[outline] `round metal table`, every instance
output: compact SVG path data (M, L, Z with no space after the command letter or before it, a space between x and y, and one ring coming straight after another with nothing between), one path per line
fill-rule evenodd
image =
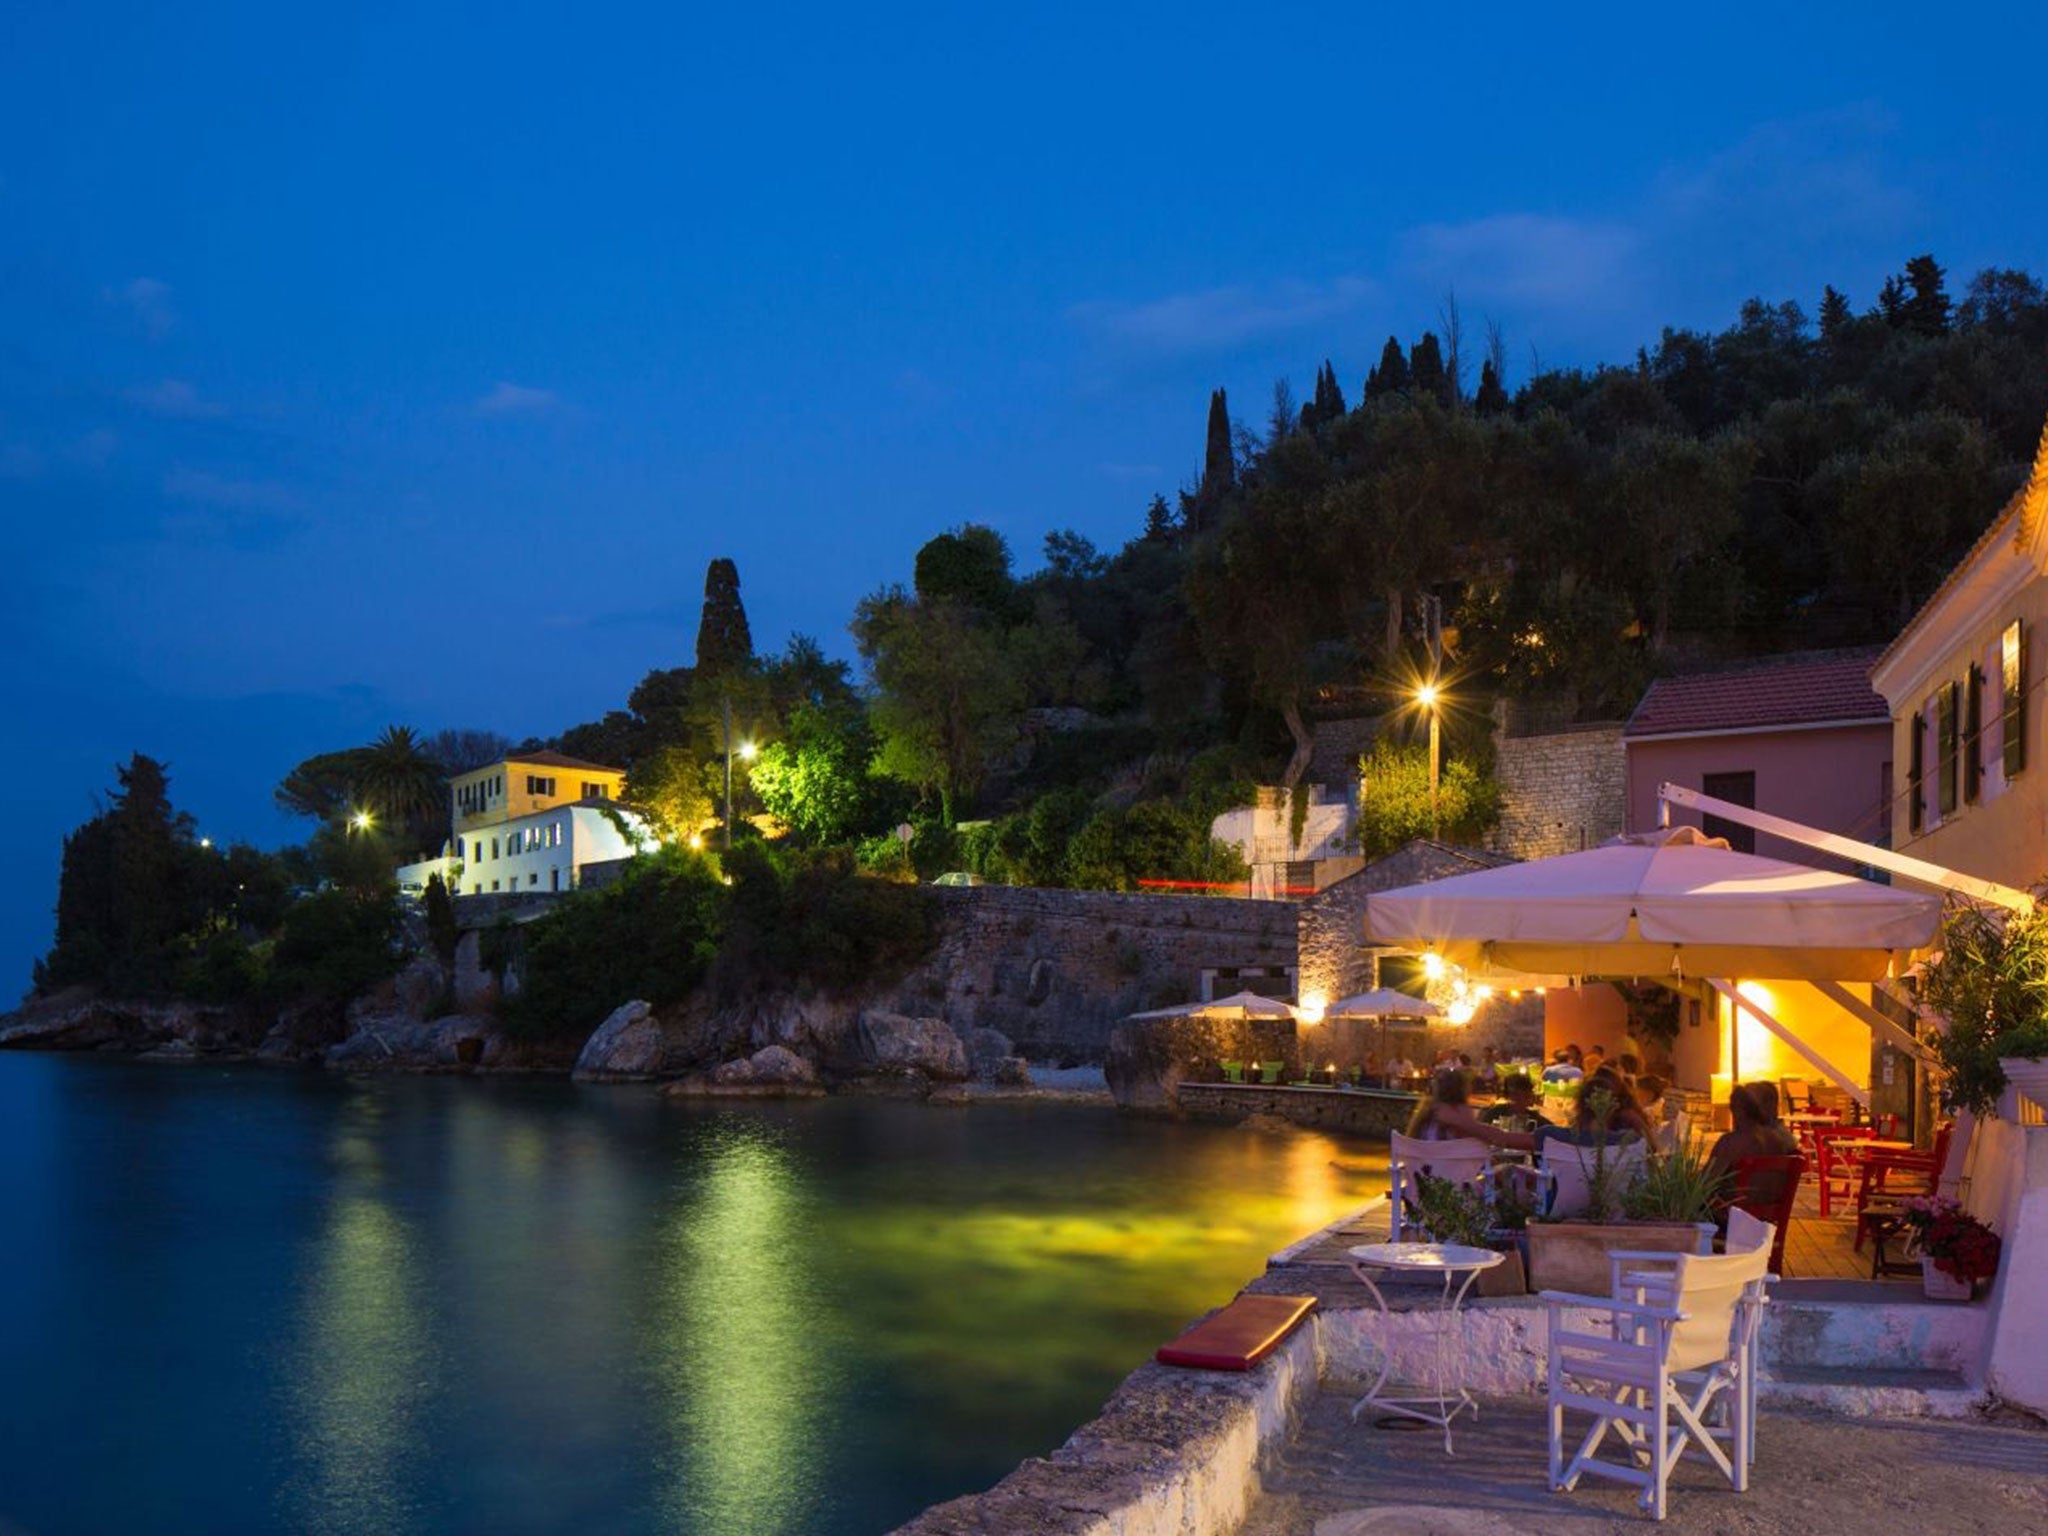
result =
M1380 1410L1383 1418L1407 1419L1443 1427L1446 1454L1453 1454L1451 1426L1459 1412L1469 1410L1476 1419L1479 1405L1454 1371L1453 1345L1458 1341L1457 1321L1467 1292L1479 1273L1504 1261L1503 1253L1461 1245L1412 1242L1389 1242L1357 1246L1347 1250L1354 1273L1370 1292L1382 1313L1382 1362L1378 1379L1351 1409L1353 1421L1369 1406ZM1442 1284L1431 1317L1434 1370L1430 1393L1417 1388L1384 1395L1393 1366L1391 1311L1373 1273L1436 1277Z

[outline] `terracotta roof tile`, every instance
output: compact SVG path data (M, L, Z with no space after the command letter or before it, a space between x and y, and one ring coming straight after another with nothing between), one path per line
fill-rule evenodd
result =
M1869 673L1879 648L1865 647L1851 650L1770 658L1726 670L1662 678L1652 683L1624 729L1627 738L1686 733L1742 730L1843 721L1882 722L1890 718L1885 700L1870 686Z

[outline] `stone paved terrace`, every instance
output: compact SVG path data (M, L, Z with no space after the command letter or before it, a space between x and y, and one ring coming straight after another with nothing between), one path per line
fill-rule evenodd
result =
M1449 1458L1434 1430L1381 1430L1350 1420L1350 1397L1329 1390L1312 1398L1296 1432L1262 1467L1262 1488L1238 1536L1508 1536L1525 1532L1580 1536L1659 1529L1676 1532L1963 1536L1967 1533L2048 1536L2048 1429L2030 1422L1848 1421L1765 1410L1750 1492L1738 1496L1702 1457L1688 1456L1672 1476L1668 1520L1658 1528L1636 1509L1633 1488L1587 1479L1573 1495L1551 1494L1546 1483L1546 1441L1542 1406L1530 1400L1488 1401L1476 1422L1461 1416Z

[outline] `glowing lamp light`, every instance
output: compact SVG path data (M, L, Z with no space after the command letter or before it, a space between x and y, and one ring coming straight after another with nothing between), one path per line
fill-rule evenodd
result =
M368 831L373 824L373 817L369 812L360 810L351 815L350 824L355 831Z
M1312 992L1302 996L1299 1004L1300 1022L1311 1025L1318 1024L1323 1021L1328 1004L1327 995L1321 992Z
M200 848L209 850L214 846L211 837L202 837L199 841Z
M1431 951L1425 953L1422 958L1424 974L1428 980L1435 981L1442 980L1446 973L1446 962L1440 954Z
M1451 1024L1461 1026L1469 1023L1476 1012L1476 1004L1468 998L1461 998L1449 1004L1446 1010L1446 1017Z
M1438 701L1439 693L1437 686L1433 683L1424 683L1417 688L1415 695L1416 702L1424 708L1433 708Z
M757 744L751 741L744 741L737 747L737 755L744 761L752 762L756 757L759 751Z
M693 850L701 850L703 846L703 839L701 833L693 833L688 837L688 845Z

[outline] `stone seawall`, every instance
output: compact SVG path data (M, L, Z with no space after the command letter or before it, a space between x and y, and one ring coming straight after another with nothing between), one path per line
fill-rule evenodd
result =
M1273 969L1290 973L1297 963L1297 906L1291 903L1228 898L1137 895L1018 887L984 886L937 891L945 904L945 930L936 955L896 989L900 1011L941 1015L958 1030L999 1029L1031 1060L1103 1061L1111 1029L1129 1013L1196 999L1203 971Z

